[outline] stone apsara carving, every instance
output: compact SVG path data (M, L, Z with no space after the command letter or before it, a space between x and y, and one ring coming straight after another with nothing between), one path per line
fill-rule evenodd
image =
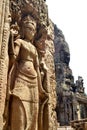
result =
M38 130L38 113L39 107L38 109L39 99L39 92L42 99L43 98L44 98L45 93L42 87L41 79L39 69L39 63L37 51L34 45L33 44L34 37L36 32L36 23L32 17L28 15L23 18L21 22L22 22L22 29L23 39L21 39L17 38L14 42L13 49L13 54L9 49L9 58L10 56L9 62L10 60L12 61L8 64L10 65L9 77L10 81L9 86L10 84L10 94L11 92L10 99L10 106L11 112L9 112L9 118L10 126L9 126L11 130L20 129L18 130L25 129L33 129ZM12 32L10 33L16 33L16 31L11 29ZM11 79L11 78L14 73L15 78L14 76L13 79ZM20 123L16 123L19 121L20 119ZM9 64L13 64L14 65L11 65ZM17 107L17 111L16 109ZM34 121L34 125L33 123ZM12 84L11 82L12 81Z
M17 0L19 1L13 0L9 0L7 5L6 0L5 3L6 9L8 6L8 11L6 14L6 19L9 15L9 11L10 9L11 21L6 21L7 23L6 27L8 31L6 38L3 35L1 38L6 39L5 44L6 44L6 48L4 50L1 47L1 52L3 51L4 57L2 62L2 56L1 59L2 63L1 65L0 63L1 70L2 72L2 67L1 67L3 64L6 65L6 69L4 65L3 69L4 70L1 74L0 80L4 78L1 77L6 77L6 83L5 83L3 79L2 82L3 86L7 86L4 92L4 98L2 97L3 93L1 91L1 98L4 99L3 106L3 111L0 110L1 114L0 126L5 130L28 130L26 129L32 130L30 129L39 130L48 130L46 129L52 130L56 130L57 129L56 124L56 117L55 108L56 104L55 85L55 76L54 71L52 67L54 67L53 60L53 51L51 55L51 52L54 47L53 46L53 39L49 40L50 34L48 34L48 30L49 22L48 18L47 7L45 4L44 0ZM47 47L51 42L51 48ZM3 47L5 42L1 42ZM52 57L52 63L49 62ZM47 58L48 56L49 60L47 62ZM3 20L5 16L4 14L3 18ZM7 57L5 61L5 59L6 55ZM0 90L2 91L2 87ZM2 100L0 100L1 102L2 104ZM4 125L3 123L4 120Z

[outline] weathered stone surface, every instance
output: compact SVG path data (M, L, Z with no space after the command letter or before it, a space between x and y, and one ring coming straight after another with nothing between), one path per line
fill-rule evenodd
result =
M72 71L69 67L70 55L68 44L66 42L63 33L62 35L62 31L57 28L55 24L54 27L54 31L55 37L54 37L55 53L54 57L55 61L55 70L56 74L57 88L57 103L58 101L57 106L57 110L56 108L57 112L58 120L60 123L60 125L70 125L68 124L71 119L72 121L72 114L73 116L72 109L72 96L73 98L72 91L72 87L74 80L73 76L72 75Z
M55 109L56 107L56 90L55 71L53 55L54 55L54 46L53 42L54 36L54 29L53 25L48 18L47 6L46 5L44 0L37 0L39 1L33 0L3 0L0 4L1 17L0 26L1 26L0 31L0 87L0 107L0 121L0 130L36 130L57 130L57 122Z
M9 28L10 17L9 16L9 0L1 0L0 3L0 130L2 130L3 124L3 116L5 105L6 94L7 86L7 80L8 64L8 42L10 30L9 32L10 29Z
M56 95L56 86L55 88L56 84L55 77L55 73L54 58L54 50L55 52L54 45L54 26L51 20L49 20L48 32L47 36L46 45L46 52L45 61L48 68L49 78L50 76L50 81L48 86L51 86L48 88L50 93L49 94L49 107L50 109L48 110L52 110L50 112L49 124L50 122L50 129L48 130L52 130L56 129L56 126L58 126L57 121L56 113L55 111L56 105L57 101L56 103L56 97L55 99Z
M61 30L56 27L58 26L54 25L54 35L55 35L54 39L55 51L55 58L54 56L55 60L55 63L65 63L68 67L70 59L70 54L69 47L66 41L65 42L65 38Z
M76 130L87 130L87 117L86 119L76 120L75 120L71 122L71 126Z
M87 118L87 111L86 113L87 105L87 96L86 96L84 91L83 80L81 76L79 76L75 84L74 81L74 76L72 75L72 71L69 66L70 57L70 53L68 44L66 43L65 38L61 30L56 27L58 26L54 25L54 32L55 38L54 36L55 53L54 57L55 61L55 70L56 74L57 88L57 108L56 108L58 120L61 126L62 125L70 125L70 121L73 120L85 118Z
M0 3L0 107L0 130L30 130L57 130L57 119L60 125L70 125L70 121L73 120L85 118L87 117L87 97L84 91L83 80L81 76L79 76L75 84L74 82L74 78L72 74L72 71L69 66L70 58L70 54L69 47L61 30L56 27L48 17L48 13L47 6L45 3L46 0L1 0ZM55 72L56 74L56 82L55 79ZM57 96L55 95L57 90ZM57 111L57 117L55 116ZM55 65L53 64L55 60ZM85 123L85 127L87 126Z

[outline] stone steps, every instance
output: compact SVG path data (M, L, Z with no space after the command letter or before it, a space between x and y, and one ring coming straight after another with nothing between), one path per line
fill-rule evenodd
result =
M75 130L69 126L59 126L57 130Z

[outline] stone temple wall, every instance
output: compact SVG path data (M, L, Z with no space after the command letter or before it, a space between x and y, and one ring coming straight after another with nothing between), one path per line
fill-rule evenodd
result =
M70 122L73 120L77 120L87 118L87 111L86 113L87 105L87 97L84 90L83 79L81 76L78 76L78 79L75 83L74 78L74 76L73 76L71 68L69 66L70 58L70 54L69 47L61 30L56 27L58 26L54 25L54 40L55 52L54 56L55 64L55 69L57 85L57 106L56 110L57 112L57 116L58 122L59 122L61 126L68 125L70 125Z
M32 121L33 125L31 125L31 129L36 130L57 130L57 121L55 109L56 107L56 83L55 78L54 55L54 46L53 42L54 38L54 27L52 23L48 17L48 11L47 6L44 0L1 0L0 3L0 130L11 130L15 129L22 130L20 129L24 127L24 129L26 129L25 127L28 127L28 122L30 122L30 120L28 120L28 116L29 116L36 121L36 123ZM39 114L32 115L34 114L30 113L30 115L26 112L28 109L27 105L25 105L24 100L25 100L26 103L27 98L27 90L25 94L25 91L27 89L23 89L23 93L21 87L20 90L19 96L21 92L23 97L24 95L25 99L18 97L17 95L17 91L15 94L15 84L18 85L19 83L19 87L29 86L28 82L30 81L25 82L25 76L21 74L21 79L17 77L19 72L16 67L16 63L18 64L22 62L19 54L17 59L16 60L17 55L16 51L20 53L23 48L22 41L26 44L27 40L25 42L22 28L23 24L27 24L26 28L28 25L25 21L30 18L33 19L29 21L28 20L29 24L34 23L31 25L35 25L35 23L31 21L34 19L35 22L36 20L37 26L35 33L36 32L35 36L32 41L30 40L29 43L34 42L33 44L38 56L38 60L37 65L33 63L36 69L37 73L38 83L40 94L36 94L38 98L39 96L38 105L35 110L34 106L32 106L32 112L36 111L37 110ZM15 120L15 123L18 118L24 121L22 122L16 123L14 127L14 122ZM36 98L34 102L32 96L34 97L34 95L28 97L32 99L33 100L27 102L32 103L30 102L36 103ZM21 105L24 105L21 109L22 110L23 108L23 113L19 114L18 115L17 111L22 112L20 110ZM19 51L15 49L15 45L17 48L21 48ZM18 102L14 102L15 98L18 98ZM31 46L31 50L34 54L34 51ZM29 18L26 16L30 15L30 17ZM16 109L15 111L15 107L19 107ZM16 94L17 97L13 96ZM18 41L16 46L16 41ZM25 68L27 67L23 66L21 66ZM37 127L37 125L38 123L39 127ZM30 34L31 35L30 39L31 39L32 35ZM27 54L28 53L26 53L25 58ZM16 81L15 79L17 79L17 83ZM14 111L16 112L14 115Z
M9 22L10 24L10 20L9 13L10 15L9 10L9 1L7 0L1 0L0 3L0 130L2 130L3 124L3 116L5 104L6 95L7 87L7 79L8 63L8 44L10 29Z

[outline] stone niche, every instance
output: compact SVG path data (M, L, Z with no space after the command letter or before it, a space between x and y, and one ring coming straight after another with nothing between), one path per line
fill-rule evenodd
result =
M57 121L55 109L56 107L56 90L55 71L53 55L54 55L54 46L53 42L54 38L54 28L52 22L49 20L48 15L47 4L46 6L45 0L1 0L0 3L0 59L0 130L57 130Z

